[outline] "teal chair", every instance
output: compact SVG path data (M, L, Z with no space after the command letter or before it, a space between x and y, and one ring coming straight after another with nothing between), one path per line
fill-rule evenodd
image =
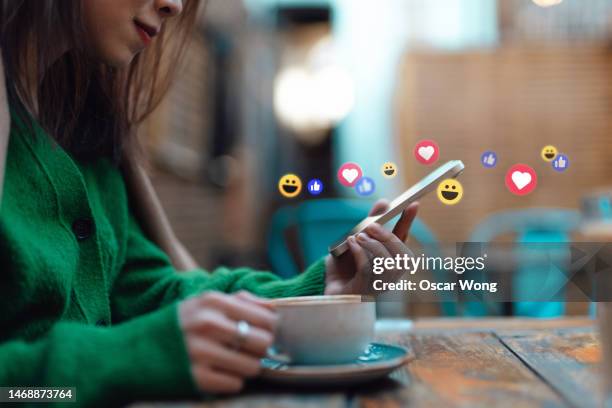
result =
M559 292L566 282L565 274L554 265L561 265L570 256L569 235L578 227L580 220L580 213L573 210L540 208L517 211L502 212L491 216L479 224L470 237L469 242L488 243L501 235L512 233L516 236L513 256L517 263L512 284L513 293L520 297L528 299L552 295L563 296L563 291ZM513 303L513 314L532 317L553 317L565 314L565 304L563 298L558 301L545 302L519 301ZM475 301L464 303L462 314L470 316L482 316L501 313L501 305ZM548 262L542 262L543 258Z
M278 209L273 215L270 222L270 226L268 232L267 242L268 258L274 272L278 275L284 278L289 278L295 276L301 272L292 255L288 244L285 235L290 228L295 226L296 214L296 207L290 206L286 206Z
M305 265L310 265L328 253L328 246L336 241L357 224L361 220L366 217L373 204L371 201L340 199L322 199L303 202L294 207L282 207L273 215L268 235L268 255L274 271L284 277L294 276L300 272L297 264L290 252L285 237L285 232L293 227L297 232L300 256ZM438 244L436 238L426 225L417 218L413 224L410 233L426 251L438 251Z

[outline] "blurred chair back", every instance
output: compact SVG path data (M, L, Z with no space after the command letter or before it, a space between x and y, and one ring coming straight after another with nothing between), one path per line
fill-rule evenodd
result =
M296 275L300 272L297 264L291 254L290 248L286 239L286 233L291 227L295 227L296 219L296 207L290 206L286 206L278 209L272 216L268 232L267 243L268 257L274 272L285 279Z
M512 285L513 293L527 299L548 294L563 295L559 290L566 282L566 275L556 266L565 264L566 257L570 257L569 236L578 226L580 221L580 213L574 210L547 208L540 208L517 211L503 212L490 216L476 227L470 238L470 242L488 243L501 235L512 233L516 235L516 244L512 256L517 262L513 277ZM532 317L552 317L564 314L565 301L544 302L520 301L513 303L513 314ZM463 313L472 316L479 316L491 314L501 314L501 304L492 305L481 302L465 302ZM547 260L544 264L543 259Z
M305 265L309 265L328 253L328 246L340 238L360 221L367 216L373 203L369 201L342 199L322 199L303 202L294 207L282 207L273 216L268 237L268 252L270 260L275 272L284 277L295 276L299 271L297 264L291 255L285 237L285 232L291 228L296 228L298 234L300 254ZM425 250L437 250L438 246L437 239L425 224L417 218L411 228L410 233ZM393 224L392 220L389 225Z

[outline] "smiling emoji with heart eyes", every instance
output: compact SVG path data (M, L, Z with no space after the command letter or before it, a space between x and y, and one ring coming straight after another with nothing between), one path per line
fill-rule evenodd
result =
M302 189L302 181L297 175L293 174L286 174L280 178L278 186L280 192L284 197L289 198L293 198L299 195Z
M541 154L542 159L547 162L550 162L554 160L558 153L558 151L556 147L551 145L547 145L542 149Z

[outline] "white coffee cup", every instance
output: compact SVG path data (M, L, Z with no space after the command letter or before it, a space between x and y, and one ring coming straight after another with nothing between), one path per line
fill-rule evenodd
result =
M354 362L363 353L374 338L375 314L375 301L362 300L360 295L341 295L339 296L313 296L276 299L273 301L279 315L279 323L277 329L273 357L289 361L293 364L315 365L338 364Z

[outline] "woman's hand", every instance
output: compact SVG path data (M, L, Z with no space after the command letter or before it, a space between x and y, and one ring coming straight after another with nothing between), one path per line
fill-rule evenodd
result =
M371 257L394 257L398 255L408 254L412 257L412 253L404 243L411 225L418 211L418 203L413 203L404 210L392 233L377 224L372 224L362 233L356 236L350 236L347 240L350 251L346 252L337 258L330 255L326 258L326 286L325 295L350 294L365 294L371 291L370 283L372 279L372 270ZM375 204L370 212L370 216L384 213L388 207L388 202L381 200Z
M241 292L235 295L229 295L213 292L183 301L179 307L179 318L191 364L191 372L196 383L201 391L212 393L235 393L241 390L246 378L257 376L260 370L260 358L265 356L268 348L272 345L274 329L278 318L271 304L247 292Z

